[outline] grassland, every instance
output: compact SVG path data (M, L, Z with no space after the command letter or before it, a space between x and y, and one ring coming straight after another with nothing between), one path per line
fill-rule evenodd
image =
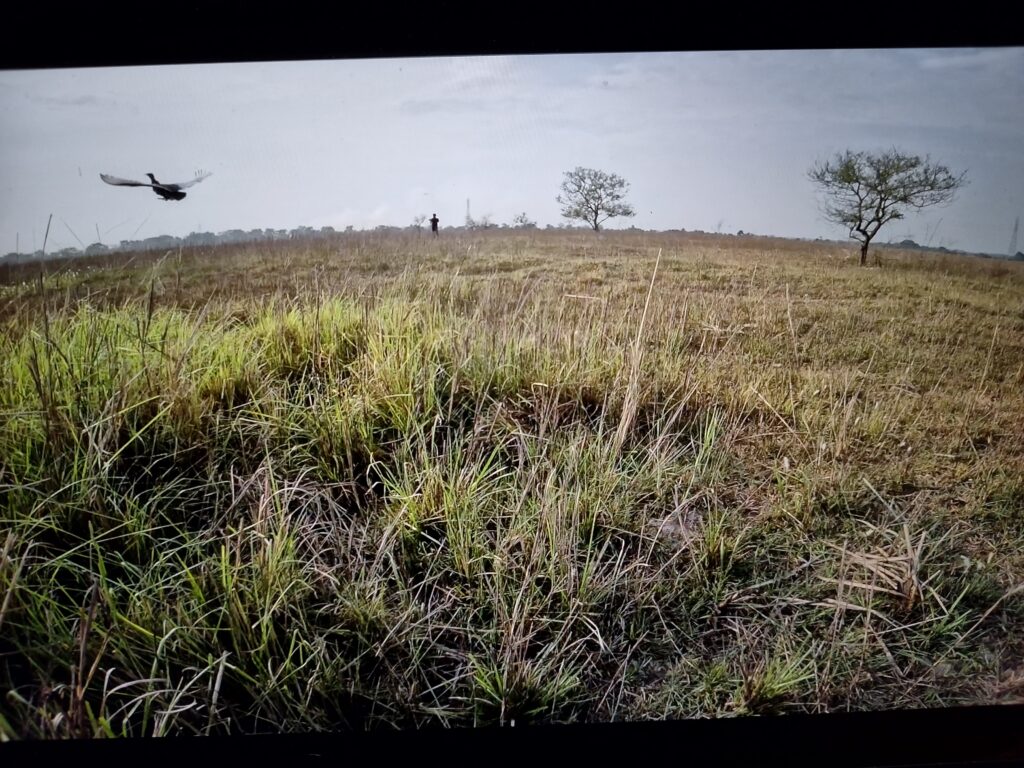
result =
M0 734L4 739L277 732L628 720L941 706L1016 700L1024 687L1024 264L886 251L881 268L860 269L852 248L754 238L533 232L440 238L352 235L332 241L227 247L55 265L7 268L0 291L0 685Z

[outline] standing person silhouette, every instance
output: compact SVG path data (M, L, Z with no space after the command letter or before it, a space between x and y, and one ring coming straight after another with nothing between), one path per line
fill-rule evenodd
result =
M431 225L431 229L434 236L438 236L438 226L439 220L435 212L430 220Z

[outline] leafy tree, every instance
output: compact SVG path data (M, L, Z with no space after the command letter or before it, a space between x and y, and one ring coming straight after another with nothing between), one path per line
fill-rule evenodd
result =
M890 221L903 219L906 209L918 209L951 202L957 190L965 184L964 173L956 177L947 167L930 162L929 158L910 155L893 149L879 154L846 151L835 155L831 160L816 163L808 172L809 179L819 186L826 196L823 212L827 220L847 227L851 238L861 243L861 266L866 264L869 245L881 227Z
M562 216L571 220L582 220L597 232L600 228L600 224L610 218L617 217L630 217L635 215L633 208L623 201L630 184L616 174L609 174L599 170L578 167L573 170L565 172L561 187L562 191L556 199L562 206Z

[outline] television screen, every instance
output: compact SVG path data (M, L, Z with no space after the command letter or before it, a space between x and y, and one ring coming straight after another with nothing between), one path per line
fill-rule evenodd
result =
M966 47L439 55L0 70L0 580L0 735L11 740L512 727L947 708L1022 701L1024 608L1024 237L1017 232L1024 207L1024 47Z

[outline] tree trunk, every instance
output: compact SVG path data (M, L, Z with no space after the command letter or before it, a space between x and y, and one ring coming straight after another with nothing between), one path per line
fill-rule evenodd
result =
M866 262L869 244L866 240L862 245L861 249L860 262L860 266L866 266Z

